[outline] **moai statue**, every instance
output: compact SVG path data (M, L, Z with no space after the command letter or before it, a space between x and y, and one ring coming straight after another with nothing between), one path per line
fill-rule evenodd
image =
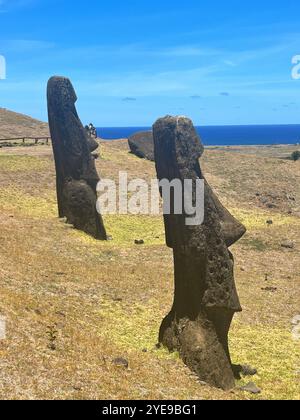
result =
M193 180L194 189L198 179L204 180L204 220L202 224L191 226L186 223L188 214L176 214L171 206L171 215L164 215L167 246L173 249L175 272L175 291L174 302L171 312L163 321L160 329L159 342L172 351L178 351L186 365L198 375L201 380L213 386L227 390L234 387L234 368L231 362L228 344L228 334L234 314L242 310L240 304L234 280L234 259L228 248L242 237L246 230L222 205L212 191L205 179L200 167L199 160L204 150L199 137L196 132L191 120L184 117L172 117L168 116L157 121L153 127L155 150L155 159L158 179L172 181L178 178L184 186L184 180ZM195 191L193 190L193 204L195 204ZM185 192L183 187L182 200Z
M96 170L95 163L97 155L92 154L98 147L98 143L88 135L79 118L75 106L77 97L73 87L69 79L62 77L53 77L49 80L47 92L49 123L56 168L56 175L57 193L59 217L64 218L77 229L83 231L99 240L106 240L107 236L101 215L99 215L96 209L97 194L95 190L100 179Z

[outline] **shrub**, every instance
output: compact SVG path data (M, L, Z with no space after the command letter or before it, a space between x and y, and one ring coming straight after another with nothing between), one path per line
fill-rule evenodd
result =
M291 156L291 157L293 161L297 161L300 160L300 152L299 150L294 152L293 152Z

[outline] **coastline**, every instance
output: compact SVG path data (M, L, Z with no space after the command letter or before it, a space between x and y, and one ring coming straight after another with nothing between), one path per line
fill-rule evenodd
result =
M203 144L207 146L235 146L282 145L295 145L300 144L300 125L295 124L291 125L254 125L210 126L194 126L201 139ZM147 132L151 131L151 127L135 126L137 127L97 127L99 137L102 137L108 140L114 140L122 138L128 138L139 133Z
M272 148L289 147L300 147L300 143L284 143L262 144L258 144L252 143L254 144L244 144L224 145L217 144L215 145L204 145L205 148L211 148L209 149L216 148L224 148L245 147L268 147ZM115 142L128 141L128 138L118 138L112 139L98 138L99 141L106 142Z

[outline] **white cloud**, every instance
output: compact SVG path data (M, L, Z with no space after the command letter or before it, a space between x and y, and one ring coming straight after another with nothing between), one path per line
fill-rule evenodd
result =
M52 48L56 45L55 44L50 42L45 41L20 39L15 39L17 40L0 40L0 49L2 52L9 53L23 53L44 50Z
M6 61L4 56L0 55L0 80L2 80L6 78Z
M192 95L195 90L195 86L201 85L208 75L214 73L219 69L215 66L209 66L186 70L151 73L134 72L112 76L105 76L106 80L100 82L96 80L87 82L80 81L81 88L86 92L92 92L98 96L125 97L159 96L179 94L184 95L188 92Z
M166 47L159 47L139 44L117 45L102 45L96 44L94 45L90 45L78 47L67 48L56 51L57 56L66 57L81 57L79 58L86 57L92 58L101 57L117 57L121 59L137 58L147 58L151 59L156 58L169 58L176 57L180 58L191 57L215 57L223 53L222 51L199 46L187 45L182 45Z
M165 56L173 57L199 57L216 56L220 54L220 50L211 49L207 48L187 45L183 46L179 46L171 48L162 49L153 51L149 50L148 53L149 54Z

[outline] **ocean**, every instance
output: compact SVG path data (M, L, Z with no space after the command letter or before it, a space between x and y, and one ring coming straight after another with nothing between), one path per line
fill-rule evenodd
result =
M255 125L241 126L208 126L196 127L204 145L209 146L223 146L246 145L263 145L286 144L300 144L300 125ZM98 128L98 136L104 139L109 140L124 138L128 138L133 134L137 132L151 130L151 127L123 127L107 128Z

